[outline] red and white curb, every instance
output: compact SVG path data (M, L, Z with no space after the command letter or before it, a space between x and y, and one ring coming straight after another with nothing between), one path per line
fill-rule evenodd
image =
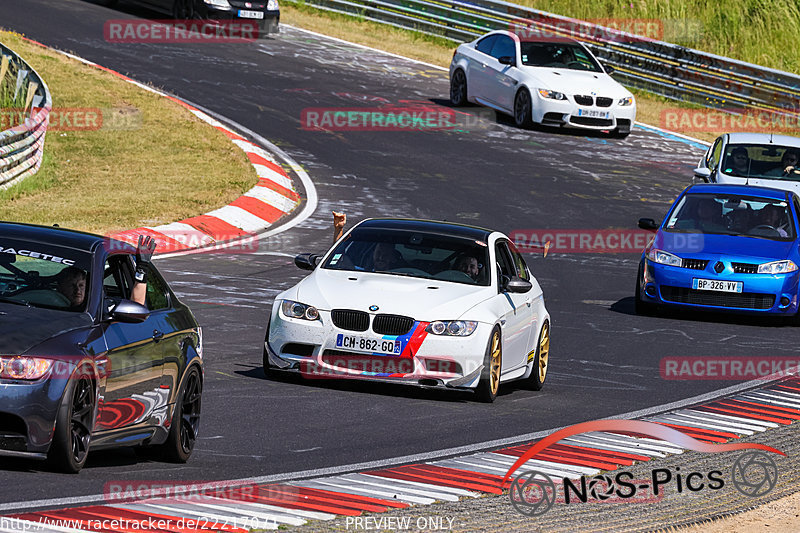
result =
M198 118L224 134L237 146L245 152L260 179L256 185L231 203L208 213L168 224L152 227L141 227L114 234L108 237L135 244L139 235L150 235L157 242L157 253L163 254L211 246L241 239L253 241L255 235L264 231L295 209L300 204L300 196L295 189L292 180L270 152L248 140L203 111L180 99L152 88L115 71L75 55L50 48L39 42L25 38L29 42L48 48L85 64L109 73L142 89L169 99L187 109Z
M184 498L154 499L7 515L7 527L0 526L0 532L31 530L64 533L100 532L105 533L129 533L135 530L175 532L214 531L244 533L252 529L275 529L304 524L310 520L330 520L339 516L354 517L366 512L385 512L442 501L453 502L486 494L501 494L511 483L501 481L511 465L535 443L521 445L434 461L281 483L267 483L226 491L224 497L190 495ZM703 442L718 443L750 436L800 420L800 378L792 376L751 390L642 418L670 426ZM558 477L578 478L684 452L680 446L659 440L612 432L595 432L568 437L545 449L523 465L519 471L534 470Z

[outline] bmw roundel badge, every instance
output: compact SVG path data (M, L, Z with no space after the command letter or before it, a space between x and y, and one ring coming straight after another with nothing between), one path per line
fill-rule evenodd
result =
M380 308L376 305L371 305L369 308L370 311L376 311Z

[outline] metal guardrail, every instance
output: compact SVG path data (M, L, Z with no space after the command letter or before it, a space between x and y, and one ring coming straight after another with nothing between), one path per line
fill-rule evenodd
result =
M614 77L622 83L673 99L695 103L707 107L742 110L752 108L796 116L800 110L800 76L636 35L613 29L496 0L461 1L413 0L304 0L302 4L321 9L446 38L457 43L469 41L491 30L504 29L535 35L567 37L584 42L601 61L615 68Z
M0 110L0 112L16 114L27 111L25 120L22 124L0 132L0 188L7 188L36 173L41 165L45 139L52 103L51 95L44 81L25 61L9 48L0 43L0 55L8 57L20 67L17 85L35 89L29 100L29 107L24 110Z

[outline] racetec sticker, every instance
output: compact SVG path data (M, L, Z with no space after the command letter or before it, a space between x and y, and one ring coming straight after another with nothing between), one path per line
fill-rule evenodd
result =
M22 249L17 250L11 247L5 248L0 244L0 253L6 253L37 259L45 260L70 266L74 265L75 261L50 254L34 251Z

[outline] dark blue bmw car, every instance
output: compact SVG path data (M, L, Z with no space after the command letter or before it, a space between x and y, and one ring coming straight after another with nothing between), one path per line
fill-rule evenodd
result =
M646 314L653 311L660 305L676 307L790 316L797 316L800 255L798 247L798 220L800 216L800 204L794 193L776 189L742 185L699 184L688 187L677 199L660 225L652 219L640 219L638 227L658 231L642 255L637 277L635 301L637 313Z
M89 450L119 446L133 446L159 452L167 461L187 461L196 441L200 415L203 371L201 330L189 309L181 303L149 260L136 262L136 247L96 235L59 228L0 222L0 456L48 459L56 470L76 472L84 466Z

